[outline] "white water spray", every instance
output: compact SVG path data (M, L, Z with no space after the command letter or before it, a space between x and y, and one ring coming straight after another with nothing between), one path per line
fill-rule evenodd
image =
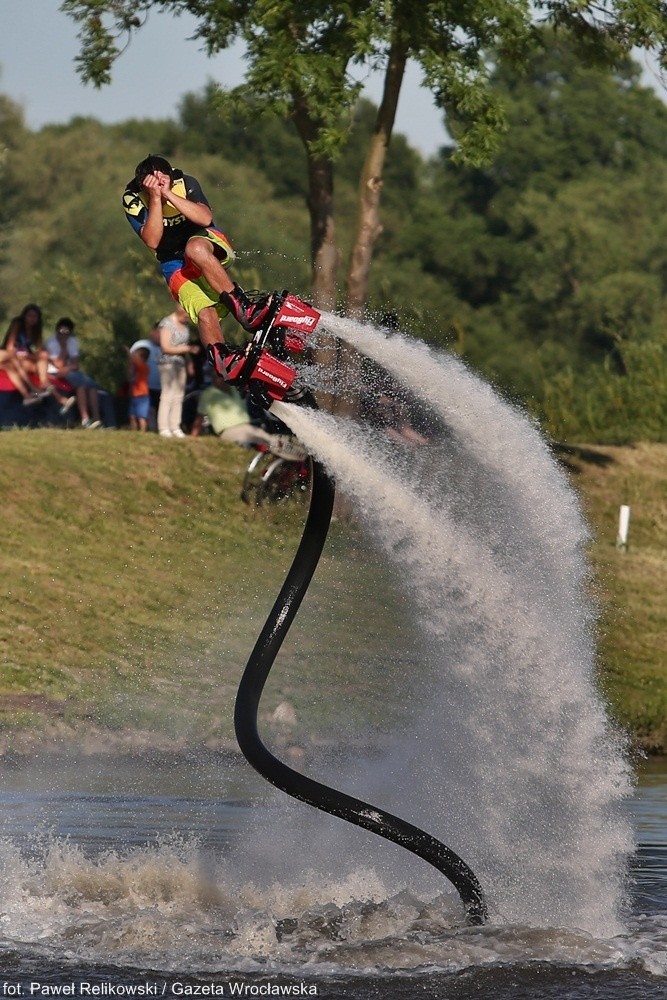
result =
M605 937L621 930L624 860L633 845L629 824L620 815L619 804L630 792L629 772L594 685L595 648L592 633L592 610L584 590L588 570L580 548L587 534L575 498L535 428L459 363L401 337L387 338L371 328L327 316L327 325L399 376L408 370L410 388L442 415L453 432L451 441L421 449L422 474L396 458L396 447L382 443L355 422L282 405L275 408L314 455L326 465L396 567L424 632L424 670L432 672L432 689L420 725L421 740L401 747L354 792L419 824L461 854L479 876L498 919L541 926L567 926Z

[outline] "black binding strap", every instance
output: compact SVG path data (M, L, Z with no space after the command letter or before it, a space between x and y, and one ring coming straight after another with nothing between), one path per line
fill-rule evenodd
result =
M262 742L258 734L257 719L260 698L271 668L314 574L328 533L334 502L334 484L319 462L313 461L312 492L309 511L302 538L290 570L247 663L237 694L235 709L235 731L240 748L251 765L273 785L295 798L374 833L398 844L427 861L446 876L454 885L463 901L469 924L480 925L487 920L487 909L480 883L467 864L451 850L429 834L391 814L300 774L274 756Z

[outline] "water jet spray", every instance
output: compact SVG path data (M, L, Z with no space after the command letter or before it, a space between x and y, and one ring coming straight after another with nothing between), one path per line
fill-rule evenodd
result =
M468 865L453 851L428 833L392 814L301 774L274 756L260 739L257 723L260 699L271 668L307 591L321 556L330 525L335 495L334 482L320 462L312 458L312 489L309 510L301 540L289 571L246 665L236 697L234 719L236 736L241 750L254 769L273 785L291 796L316 808L374 833L401 846L429 863L448 878L460 895L469 924L482 925L488 918L487 906L479 881ZM294 329L302 332L306 323L299 317L317 312L284 292L274 295L272 310L246 350L246 360L235 380L265 403L277 399L298 401L301 405L316 406L314 399L307 390L298 390L288 374L284 391L258 376L257 359L272 355L288 368L284 333ZM297 316L296 324L290 325L291 316ZM285 301L295 303L285 309ZM307 324L311 331L315 324Z

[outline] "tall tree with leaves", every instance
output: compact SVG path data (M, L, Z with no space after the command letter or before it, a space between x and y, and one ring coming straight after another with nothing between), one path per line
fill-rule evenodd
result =
M99 86L109 81L121 42L140 27L151 9L192 14L199 20L196 33L212 56L240 38L246 45L248 67L245 82L226 96L237 107L244 102L256 113L271 112L292 120L306 149L314 294L319 305L332 306L335 302L339 254L336 244L333 203L334 163L347 138L361 84L352 77L356 66L363 73L375 68L385 72L384 92L359 184L359 220L347 283L349 307L358 314L366 301L368 272L375 243L380 232L379 209L383 170L408 57L420 59L426 81L440 104L450 101L464 123L458 134L463 152L476 157L489 150L502 118L487 87L483 49L497 43L509 57L520 52L530 37L530 21L524 0L475 0L454 10L446 0L437 0L417 5L410 0L311 0L297 5L290 0L117 0L63 0L62 9L81 23L79 69L84 79Z
M535 25L548 21L572 34L583 60L612 62L634 47L655 50L666 65L667 24L663 0L540 0L536 5L524 0L422 0L305 0L297 4L290 0L63 0L61 8L81 24L79 66L83 78L100 86L109 80L121 39L138 29L151 9L191 14L199 21L196 33L212 55L240 39L246 44L248 68L244 85L231 92L233 99L251 98L255 112L271 111L293 121L307 151L314 293L318 304L331 307L335 298L338 262L333 211L334 160L343 147L360 84L351 76L355 66L384 72L384 91L360 181L358 225L347 283L348 308L359 315L365 305L370 262L380 230L379 209L383 172L407 59L419 62L426 87L447 116L461 158L470 162L488 161L505 126L502 108L489 83L491 52L496 63L519 64L531 48L541 43Z
M573 371L572 386L602 385L626 376L638 387L637 366L652 364L664 341L667 224L657 208L665 199L667 148L667 107L652 90L641 84L641 68L628 58L612 70L583 66L563 33L543 32L543 46L520 77L500 69L493 79L507 110L509 128L492 163L480 169L453 165L450 149L429 164L429 184L422 187L390 253L432 279L444 323L429 336L441 343L459 327L458 349L484 375L543 412L571 413L568 432L592 402L591 393L581 392L581 402L572 409L563 372ZM452 294L451 304L443 304L445 290ZM613 420L616 429L621 422L620 409ZM626 401L638 402L625 387ZM377 264L389 264L384 251Z

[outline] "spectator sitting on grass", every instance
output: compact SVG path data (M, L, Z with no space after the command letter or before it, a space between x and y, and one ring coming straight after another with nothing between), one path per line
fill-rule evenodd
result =
M76 400L81 420L81 426L88 429L95 429L101 426L98 391L96 383L80 369L78 340L74 335L74 323L69 317L63 317L57 322L55 335L49 338L46 344L46 349L49 361L49 372L59 378L73 389L75 395L64 401L61 406L61 414L64 415Z
M66 398L59 394L48 378L48 354L43 345L42 324L42 310L36 305L31 303L25 306L19 316L14 317L11 321L2 346L9 356L16 360L25 377L24 382L30 385L34 392L37 384L37 397L27 397L26 403L38 402L52 394L61 407L65 404Z
M36 391L34 386L13 352L0 348L0 369L6 372L7 376L14 387L23 396L23 404L27 406L40 403L51 395L50 390Z

